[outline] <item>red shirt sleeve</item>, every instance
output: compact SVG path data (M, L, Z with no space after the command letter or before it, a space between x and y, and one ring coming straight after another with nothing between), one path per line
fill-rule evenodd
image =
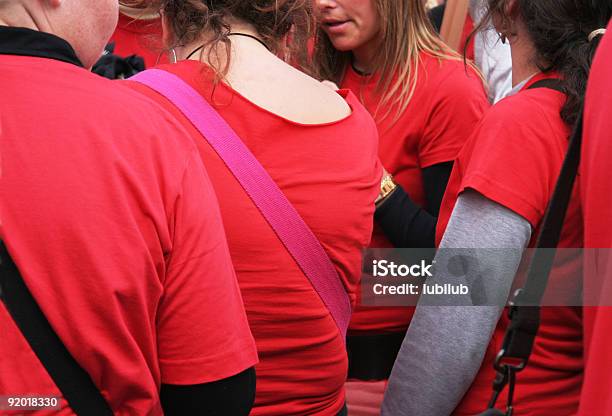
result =
M484 112L489 106L482 81L473 70L467 69L462 65L449 66L450 74L443 79L436 88L437 94L432 100L429 119L425 122L425 128L418 149L421 169L437 164L454 160L456 156L468 137L482 117ZM420 74L420 76L427 76L427 74Z
M181 189L175 202L175 215L173 249L167 264L167 275L164 283L164 292L158 312L158 347L162 384L197 384L225 378L236 374L256 364L257 360L256 348L250 331L224 233L217 200L198 153L194 151L185 170Z
M475 133L472 153L466 165L460 167L463 177L459 192L467 188L474 189L488 198L509 209L526 219L535 229L543 216L559 172L567 144L567 133L562 132L564 125L553 125L550 121L552 117L561 120L558 116L562 95L558 95L559 105L552 111L546 112L533 100L518 96L500 102L489 111ZM558 94L547 90L544 94ZM562 136L565 143L557 139Z

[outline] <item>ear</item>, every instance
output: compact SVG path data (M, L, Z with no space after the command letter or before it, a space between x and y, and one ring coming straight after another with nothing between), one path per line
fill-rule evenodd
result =
M507 16L512 19L514 19L518 16L519 12L519 7L518 0L507 0L504 7L504 12L505 16Z

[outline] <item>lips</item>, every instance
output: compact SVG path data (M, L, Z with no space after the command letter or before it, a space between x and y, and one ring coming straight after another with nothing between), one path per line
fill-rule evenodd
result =
M334 27L339 26L348 22L349 21L324 21L323 24L330 27Z
M322 24L325 29L328 33L333 34L339 33L344 31L350 22L349 20L334 20L328 19L322 21Z

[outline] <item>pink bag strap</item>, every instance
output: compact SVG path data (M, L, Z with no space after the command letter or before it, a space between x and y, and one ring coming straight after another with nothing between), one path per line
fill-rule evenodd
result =
M270 225L303 272L307 277L334 319L343 339L345 339L351 313L351 307L349 297L333 264L317 238L264 168L228 124L197 91L177 76L166 71L152 68L138 74L129 79L146 85L164 96L178 108L191 122L217 153L236 178Z

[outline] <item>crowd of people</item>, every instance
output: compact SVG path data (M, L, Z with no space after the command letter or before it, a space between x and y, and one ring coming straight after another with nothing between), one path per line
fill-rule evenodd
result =
M531 416L612 415L612 354L608 346L612 312L605 304L541 307L539 326L527 367L490 403L498 353L511 322L503 306L431 306L424 295L416 307L370 307L360 286L363 251L368 248L412 248L471 250L483 271L476 284L492 298L507 300L527 250L536 246L574 131L583 132L580 169L560 235L559 248L612 248L610 162L612 158L612 83L608 76L612 53L612 3L608 0L471 0L459 52L449 48L438 33L444 4L415 0L0 0L0 288L0 415L25 412L2 401L10 397L57 397L54 409L33 406L29 411L70 415L174 415L469 416L496 407L502 414ZM592 260L572 259L547 284L566 293L604 293L612 288L612 258L603 250ZM439 270L431 281L450 283L452 273ZM491 255L490 249L504 249L503 255Z

